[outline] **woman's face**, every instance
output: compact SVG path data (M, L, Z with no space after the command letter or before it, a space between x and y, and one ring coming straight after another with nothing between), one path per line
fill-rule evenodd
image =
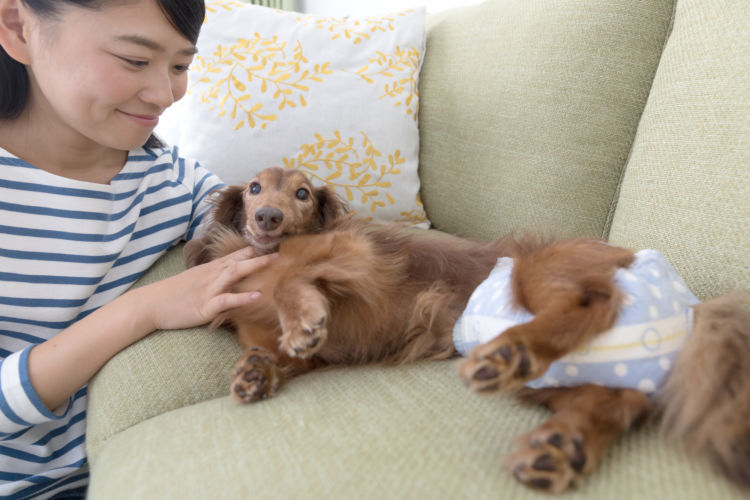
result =
M60 15L51 20L36 16L28 33L30 62L28 66L32 83L28 110L33 118L46 120L56 133L71 134L71 139L80 139L118 150L129 150L143 145L157 124L159 115L169 106L185 94L187 83L187 69L193 58L196 48L171 25L154 0L135 0L130 2L105 2L101 9L93 10L69 5L61 6Z

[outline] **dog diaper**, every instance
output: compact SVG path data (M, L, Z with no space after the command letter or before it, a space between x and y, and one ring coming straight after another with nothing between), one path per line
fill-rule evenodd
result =
M599 335L581 350L573 352L553 363L544 375L526 384L532 388L574 386L590 383L612 387L637 389L649 395L656 391L669 371L692 328L692 307L699 301L662 254L654 250L644 250L637 253L635 262L628 269L619 269L615 275L615 281L625 296L623 307L613 328ZM473 293L464 312L454 327L454 343L460 354L467 355L474 346L490 341L512 326L531 321L534 317L530 312L513 306L510 283L514 260L509 258L500 258L489 276Z

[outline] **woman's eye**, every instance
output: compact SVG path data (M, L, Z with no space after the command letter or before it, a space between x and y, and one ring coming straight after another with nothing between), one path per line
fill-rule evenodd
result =
M189 69L189 65L175 65L174 68L175 71L179 73L184 73L188 71Z
M139 60L131 59L124 57L118 57L122 60L128 64L138 69L140 69L144 68L148 65L148 61L144 60Z
M310 194L308 190L304 188L299 188L296 193L296 197L299 201L300 200L304 201L308 199Z
M250 184L249 189L250 193L255 194L259 194L261 191L261 187L259 183L255 182L254 182Z

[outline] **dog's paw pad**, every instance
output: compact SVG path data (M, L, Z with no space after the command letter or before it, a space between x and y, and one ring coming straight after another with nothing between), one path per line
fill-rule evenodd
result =
M526 381L534 377L530 376L537 371L534 360L526 346L522 342L510 343L500 337L488 343L481 345L472 350L468 358L462 362L459 368L460 374L466 385L474 391L485 392L518 388Z
M231 396L237 403L248 403L268 398L274 395L278 390L280 382L275 355L253 348L244 355L237 363L232 373L233 377L231 385Z
M577 433L564 429L555 429L549 426L542 427L523 437L518 451L508 456L505 463L517 480L531 488L557 494L578 485L583 475L587 460L583 439Z
M322 316L309 321L304 318L296 318L296 321L287 321L280 342L281 349L290 356L304 359L309 358L317 352L324 341L327 338L326 317Z

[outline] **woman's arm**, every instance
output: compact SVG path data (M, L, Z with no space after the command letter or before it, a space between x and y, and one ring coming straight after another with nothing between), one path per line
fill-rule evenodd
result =
M208 323L223 311L250 304L258 297L257 293L233 293L227 292L233 284L267 264L275 255L252 258L252 248L245 248L220 259L187 270L164 280L131 290L77 322L54 337L33 348L29 354L28 367L31 384L47 408L54 409L65 403L75 392L85 385L106 362L121 350L156 330L185 328Z

